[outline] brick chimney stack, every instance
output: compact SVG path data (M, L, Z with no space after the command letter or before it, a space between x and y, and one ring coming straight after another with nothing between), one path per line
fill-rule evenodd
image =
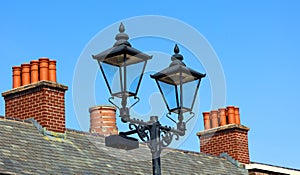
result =
M38 60L34 60L29 63L31 64L22 64L22 66L16 66L12 67L13 73L13 89L2 93L5 101L5 113L6 117L14 118L24 120L29 118L33 118L38 121L40 125L50 131L65 133L65 91L69 88L63 85L56 82L56 61L45 58L41 58ZM49 67L49 61L50 63L50 70Z
M204 126L205 130L197 133L200 140L200 150L201 152L217 156L220 156L221 153L226 153L230 156L242 163L249 164L250 162L248 146L248 134L249 128L240 124L240 118L239 107L229 106L226 108L221 108L217 110L213 110L210 112L203 112Z
M90 132L92 133L96 133L107 136L115 134L118 134L118 129L116 125L116 108L112 106L95 106L89 108L90 116Z

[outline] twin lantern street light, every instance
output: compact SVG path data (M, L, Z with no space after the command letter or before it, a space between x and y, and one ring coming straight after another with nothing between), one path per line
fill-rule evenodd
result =
M124 25L121 23L119 27L119 33L115 36L116 41L113 47L98 54L91 56L97 60L111 96L108 101L119 109L120 115L122 122L128 122L130 131L124 132L120 132L119 135L113 135L106 138L106 145L112 147L128 149L133 149L138 147L138 140L126 136L133 134L138 134L139 138L148 145L151 151L152 155L153 174L161 174L160 159L160 155L162 148L168 146L174 138L178 140L180 136L185 135L186 127L186 123L195 116L192 111L200 84L201 79L206 75L189 68L183 63L183 56L179 53L179 49L176 43L174 50L174 54L171 58L172 61L168 68L149 76L155 80L168 110L167 117L172 121L177 124L176 128L161 125L157 116L151 116L148 122L130 117L130 110L139 100L137 95L144 73L147 63L152 57L132 47L128 40L129 38L125 31ZM136 101L129 106L127 102L131 97ZM118 106L114 101L115 98L122 100ZM177 115L177 121L173 118L171 114ZM187 115L190 119L184 120Z

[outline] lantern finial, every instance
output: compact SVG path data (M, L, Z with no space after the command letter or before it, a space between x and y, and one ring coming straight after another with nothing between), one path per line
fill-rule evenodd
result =
M127 41L129 38L129 37L125 32L124 34L125 28L123 24L123 23L120 23L119 30L120 33L117 34L115 38L116 40L115 44L113 45L116 46L123 44L130 46L131 46L129 42Z
M119 31L120 33L124 33L125 29L125 28L122 22L121 22L119 27Z
M182 61L183 60L183 56L180 54L179 53L180 50L177 44L175 44L174 51L174 53L171 58L172 62L170 65L171 66L178 65L182 65L186 66L185 65Z
M176 44L174 48L174 53L177 54L178 54L180 50L179 49L178 45Z

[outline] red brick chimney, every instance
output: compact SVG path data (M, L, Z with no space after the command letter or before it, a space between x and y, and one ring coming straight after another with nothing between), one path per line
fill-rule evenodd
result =
M5 116L18 119L23 120L30 118L34 118L41 126L46 128L49 131L64 133L65 131L65 91L69 88L63 85L56 82L56 74L53 73L54 67L52 66L51 78L52 82L48 79L49 71L49 58L40 58L39 61L35 60L31 61L30 64L22 64L22 66L16 66L12 67L13 71L13 89L2 93L5 101Z
M90 132L92 133L96 133L107 136L109 135L118 134L118 129L116 125L116 108L112 106L94 106L96 107L91 107L89 108L90 116Z
M201 152L217 156L220 156L221 153L227 153L228 155L242 163L249 164L250 162L248 146L248 134L249 128L240 124L240 120L239 107L229 106L226 108L221 108L217 111L218 110L213 110L210 112L203 112L204 121L204 125L205 130L197 133L200 140L200 150ZM208 115L209 116L210 122L208 119Z

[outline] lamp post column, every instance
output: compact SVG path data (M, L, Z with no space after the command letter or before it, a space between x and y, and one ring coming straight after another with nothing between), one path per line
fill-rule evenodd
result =
M161 168L160 155L161 151L160 136L161 132L160 130L160 126L161 126L158 120L158 117L156 116L151 116L150 119L151 122L153 122L150 127L150 140L151 138L149 145L151 149L152 157L152 161L153 175L161 175Z

